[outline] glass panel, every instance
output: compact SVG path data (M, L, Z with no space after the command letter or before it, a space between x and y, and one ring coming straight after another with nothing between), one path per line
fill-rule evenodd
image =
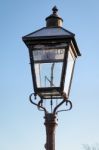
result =
M35 63L35 69L36 77L37 87L41 88L48 87L59 87L60 85L61 77L62 67L63 63L61 62L53 62L51 63Z
M37 87L39 91L39 95L44 98L49 98L49 99L53 97L53 98L56 97L60 97L60 93L59 91L61 84L61 77L64 59L65 49L63 47L59 48L58 47L52 48L45 47L47 48L42 47L44 48L35 49L33 50L33 54L34 66L36 79ZM45 92L44 90L45 88Z
M59 61L63 61L64 57L64 55L65 49L42 49L44 50L41 49L39 50L34 50L33 52L34 62L37 63L46 63L50 61L51 63L51 61L54 62Z
M65 85L64 90L66 93L68 97L69 95L70 87L73 73L74 64L75 60L74 56L70 50L68 52L68 58L67 63L66 74Z

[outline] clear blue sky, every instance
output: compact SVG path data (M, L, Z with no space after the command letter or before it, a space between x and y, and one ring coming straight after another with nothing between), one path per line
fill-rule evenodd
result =
M58 122L58 126L56 129L56 149L59 150L82 150L82 144L93 144L99 142L99 0L85 0L81 1L77 0L23 0L1 0L0 3L0 150L39 150L44 149L45 139L45 128L43 124L44 120L43 118L44 114L40 112L33 106L29 103L28 98L29 94L32 93L32 83L29 62L28 50L22 41L21 37L29 33L45 26L45 18L51 14L51 9L55 4L59 10L59 15L64 19L63 27L75 33L77 42L82 55L77 61L75 71L70 98L73 103L73 108L71 111L62 113L58 115L59 120Z

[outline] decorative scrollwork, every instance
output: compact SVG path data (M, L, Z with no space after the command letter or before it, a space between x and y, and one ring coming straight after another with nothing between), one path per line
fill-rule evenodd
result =
M52 113L54 114L58 114L59 112L68 111L72 109L72 102L69 100L67 98L65 93L63 93L63 100L58 104L56 106L53 110ZM37 106L37 107L40 111L44 111L46 115L48 113L47 109L43 106L43 99L39 100L38 103L36 103L32 100L32 96L36 97L35 96L35 93L31 93L33 94L30 94L29 99L32 104L36 106ZM60 110L58 110L59 108L63 103L66 103L66 107L70 106L69 107L69 108L64 109Z
M32 96L35 94L33 92L31 95L30 93L29 99L32 104L36 106L37 106L38 109L44 111L46 114L47 112L46 108L41 105L41 100L37 103L36 103L32 100Z
M59 110L55 113L63 112L64 111L68 111L72 109L72 102L70 100L66 100L66 107L69 103L69 108L67 109L61 110Z

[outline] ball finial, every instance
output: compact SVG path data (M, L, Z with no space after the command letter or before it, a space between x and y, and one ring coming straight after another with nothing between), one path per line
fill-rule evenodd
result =
M58 10L56 6L55 6L52 8L53 14L56 14Z

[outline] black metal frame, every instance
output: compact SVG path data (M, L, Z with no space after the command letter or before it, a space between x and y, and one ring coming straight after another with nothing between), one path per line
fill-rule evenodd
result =
M55 91L56 91L60 94L56 94L54 97L52 93L52 96L49 98L53 97L51 98L54 99L58 98L58 99L62 98L62 95L64 91L63 92L64 86L65 77L67 64L68 51L68 47L70 46L63 47L61 47L65 49L65 51L63 63L61 76L61 80L60 87L53 87L49 88L51 87L46 88L48 87L44 88L39 88L37 87L36 78L34 66L34 62L35 64L33 57L33 50L36 50L34 49L33 48L33 44L31 48L31 45L29 49L30 58L31 66L31 70L33 82L35 95L37 95L37 94L42 98L44 99L44 95L43 97L41 93L44 91L45 93ZM46 46L47 45L48 45L52 46L54 49L54 45L55 47L58 43L58 45L64 42L65 43L68 45L69 45L69 42L67 41L63 42L65 41L61 41L61 43L59 40L59 44L56 40L55 42L57 43L52 44L54 43L50 43L52 42L51 40L49 44L49 41L47 44L47 41L42 43ZM48 96L50 96L49 94Z

